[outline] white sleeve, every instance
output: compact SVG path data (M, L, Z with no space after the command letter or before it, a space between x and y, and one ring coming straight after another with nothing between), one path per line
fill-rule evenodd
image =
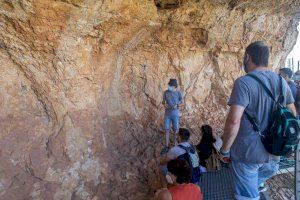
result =
M171 160L178 158L177 157L176 149L174 147L170 149L167 154L167 158L169 158Z

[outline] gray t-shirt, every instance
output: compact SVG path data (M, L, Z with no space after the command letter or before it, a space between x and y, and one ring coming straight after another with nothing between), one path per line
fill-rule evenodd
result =
M245 107L245 111L252 116L255 117L259 125L260 130L265 130L269 126L269 122L271 121L275 104L274 102L256 80L248 76L242 76L235 81L231 96L228 105L239 105ZM231 149L231 159L235 161L247 163L256 163L256 164L269 162L274 159L276 160L279 158L268 153L261 142L259 134L253 130L253 128L250 122L243 113L237 137ZM268 88L277 99L278 99L280 92L279 75L271 71L266 71L256 70L250 73L257 76ZM283 105L292 104L294 101L291 91L286 81L282 78L284 100Z
M294 100L296 100L297 96L298 89L296 83L292 82L294 81L291 81L287 82L291 90Z
M173 91L166 90L163 95L163 103L164 101L167 105L167 108L165 109L166 113L171 113L175 111L178 111L178 106L182 101L182 95L180 91L179 90Z

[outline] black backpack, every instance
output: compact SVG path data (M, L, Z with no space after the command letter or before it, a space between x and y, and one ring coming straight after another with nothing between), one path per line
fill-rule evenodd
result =
M199 162L199 158L197 153L194 147L193 146L187 147L186 147L182 145L178 145L178 146L186 151L187 152L177 157L179 158L179 159L187 161L187 162L191 168L192 174L192 183L198 183L200 180L201 174Z
M299 136L299 125L298 120L283 104L284 99L283 92L282 78L279 74L280 94L278 100L276 100L272 93L260 79L256 76L252 74L248 74L247 76L251 77L259 83L268 95L275 103L275 108L274 108L272 121L269 122L269 125L266 130L262 131L260 130L256 120L245 111L246 117L250 121L252 125L254 130L260 134L262 143L268 152L273 155L280 156L284 156L290 153L295 150L299 141L298 134Z

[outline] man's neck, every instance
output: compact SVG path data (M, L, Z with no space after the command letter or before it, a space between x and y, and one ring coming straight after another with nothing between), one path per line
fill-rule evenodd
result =
M269 68L264 66L259 66L252 69L252 70L247 73L249 73L255 71L265 71L269 70Z
M264 71L269 70L269 68L264 66L259 66L254 69L255 70Z
M189 143L189 141L182 141L178 144L185 143Z

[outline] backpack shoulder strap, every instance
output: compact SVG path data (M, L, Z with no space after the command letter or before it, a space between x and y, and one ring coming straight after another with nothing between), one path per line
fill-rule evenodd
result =
M254 131L259 132L260 132L260 130L258 124L256 122L255 118L251 116L249 116L251 115L247 113L249 112L244 111L245 114L247 118L250 122L254 130Z
M192 146L188 147L182 146L184 145L179 144L178 147L181 147L179 148L183 149L188 153L190 153L190 149L194 149L193 148Z
M284 79L279 75L278 74L279 78L279 82L280 86L279 84L280 92L278 101L281 105L284 101L284 96L283 87L283 83L282 79Z
M248 74L246 75L252 78L258 82L263 88L272 100L276 102L274 103L278 103L279 102L279 104L283 102L284 100L283 89L283 85L282 78L279 74L279 82L280 94L278 100L278 101L277 101L271 92L261 80L256 76L252 74ZM260 132L259 126L256 121L254 117L253 117L248 113L245 110L245 114L247 118L250 122L252 124L253 128L256 132Z
M180 147L182 149L186 150L187 152L188 148L180 144L177 146Z
M276 101L272 93L271 92L266 86L258 77L253 74L248 74L246 75L252 78L260 84L260 85L265 91L272 100L276 102ZM246 117L250 122L254 130L254 131L259 132L260 132L259 126L256 121L254 117L252 117L247 111L243 112L245 113Z
M266 92L271 99L276 102L277 102L275 98L272 93L267 87L258 77L253 74L248 74L246 75L252 78L258 82ZM282 82L281 76L280 78L280 82ZM281 85L281 93L282 91L282 83Z

